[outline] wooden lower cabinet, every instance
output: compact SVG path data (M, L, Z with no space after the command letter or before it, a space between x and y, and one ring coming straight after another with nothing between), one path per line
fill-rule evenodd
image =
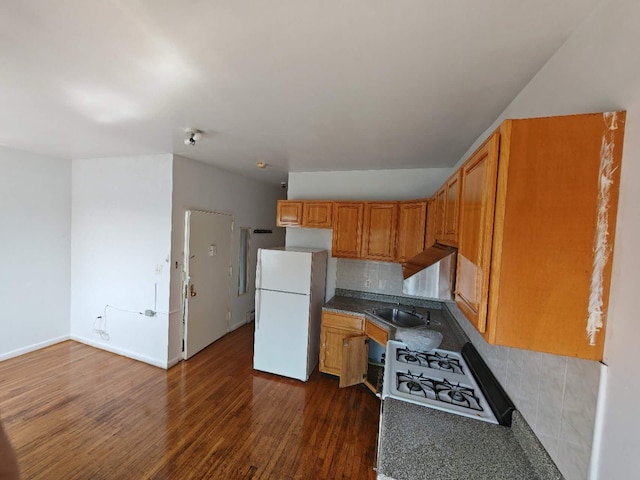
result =
M319 370L324 373L341 376L343 357L343 339L364 334L364 318L359 316L330 312L322 312L322 318L320 340L320 347Z
M388 332L379 326L360 316L329 312L323 312L322 316L319 370L324 373L340 376L340 384L341 388L363 383L374 393L379 393L377 386L367 378L369 363L368 355L369 351L369 341L372 340L385 347L388 339Z

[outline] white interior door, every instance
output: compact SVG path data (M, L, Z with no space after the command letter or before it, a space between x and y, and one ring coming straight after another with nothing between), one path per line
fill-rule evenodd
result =
M185 249L185 263L187 267L185 287L184 358L189 358L229 332L230 316L231 255L231 245L233 222L232 215L192 210L186 212Z

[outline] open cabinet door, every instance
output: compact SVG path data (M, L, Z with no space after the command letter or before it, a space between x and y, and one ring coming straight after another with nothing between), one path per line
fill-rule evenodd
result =
M368 362L368 337L365 335L348 337L343 339L342 358L342 364L339 387L342 388L358 384L363 383L366 377Z

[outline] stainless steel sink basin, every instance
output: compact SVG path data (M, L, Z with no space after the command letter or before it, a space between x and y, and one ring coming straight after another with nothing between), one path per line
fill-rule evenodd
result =
M406 328L412 328L426 326L428 323L423 316L413 312L409 312L395 307L385 307L381 308L372 309L371 314L386 322L390 323L396 326Z

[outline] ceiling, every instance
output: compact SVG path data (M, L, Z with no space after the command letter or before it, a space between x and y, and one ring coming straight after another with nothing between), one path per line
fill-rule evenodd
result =
M231 0L2 0L0 11L0 145L69 159L161 153L174 153L277 184L286 178L288 172L443 167L452 167L596 6L601 0L413 0L279 0L274 2ZM204 139L191 148L183 143L188 126L204 131ZM255 168L259 160L269 164L265 170Z

